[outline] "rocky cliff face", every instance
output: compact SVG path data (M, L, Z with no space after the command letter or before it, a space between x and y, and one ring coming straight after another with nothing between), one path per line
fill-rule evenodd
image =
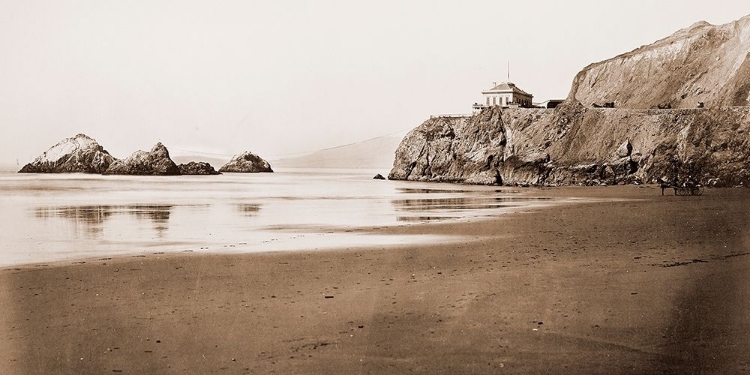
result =
M176 164L170 159L168 151L164 145L159 142L148 152L139 150L124 160L115 160L103 174L130 175L180 175L180 170Z
M489 108L471 117L436 117L428 120L408 134L397 149L390 179L496 184L538 185L647 183L657 179L680 180L692 176L705 184L720 186L748 185L750 181L750 97L750 16L721 27L698 23L656 43L587 67L575 77L568 100L556 109L509 109ZM594 108L596 104L613 103L616 108ZM697 102L705 102L705 108L697 109Z
M587 108L576 102L568 102L555 109L505 109L491 108L469 118L433 117L408 134L396 152L396 160L389 175L390 179L404 180L516 185L540 185L650 183L659 178L673 180L693 176L703 183L718 186L749 185L750 176L750 107L671 110L607 109Z
M715 26L704 22L697 23L666 38L605 61L589 65L575 77L569 99L575 99L586 105L614 102L616 107L648 109L653 108L696 108L699 102L704 102L706 107L750 105L750 60L747 55L750 50L750 15L726 25Z
M93 139L83 134L79 134L73 137L65 139L55 145L38 157L32 162L24 166L18 173L101 173L105 171L115 159L100 145Z
M506 133L500 116L501 112L496 109L491 109L469 118L441 117L432 118L407 134L397 150L393 168L389 175L389 179L447 182L462 182L482 184L502 183L498 168L504 160L503 156L507 142Z
M219 169L219 172L249 173L268 172L273 172L269 163L257 155L246 151L246 152L236 155L226 164Z
M216 175L221 174L215 170L213 166L206 162L190 162L178 165L178 167L181 175Z

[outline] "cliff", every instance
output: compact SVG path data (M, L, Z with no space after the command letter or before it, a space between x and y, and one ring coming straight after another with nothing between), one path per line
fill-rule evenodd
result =
M556 109L508 109L490 108L470 117L435 117L426 121L407 135L397 149L389 179L491 184L538 185L649 183L657 179L680 180L692 176L705 184L716 186L748 185L750 181L750 109L748 99L750 88L750 16L720 27L699 23L652 44L587 67L575 77L568 100ZM613 103L616 108L592 108L596 104ZM696 108L698 102L705 102L705 108Z
M699 102L704 102L706 107L731 106L744 106L750 104L750 60L747 55L750 50L750 15L737 21L717 26L701 21L666 38L605 61L592 64L583 69L575 78L568 98L577 100L586 105L614 102L616 107L645 109L652 108L695 108Z
M459 118L438 117L430 119L408 134L397 150L394 165L388 179L404 180L516 185L541 185L650 183L659 178L671 180L693 176L705 184L716 186L748 185L750 179L750 107L668 110L611 109L587 108L576 102L568 102L555 109L507 109L491 108L471 117Z
M219 172L249 173L268 172L273 172L269 163L257 155L247 151L233 157L230 161L219 169Z
M164 145L159 142L148 152L140 150L135 152L127 158L122 160L115 160L103 174L114 175L180 175L180 170L176 164L170 159L168 150Z
M73 137L65 139L50 148L32 162L23 166L19 173L100 173L106 170L115 159L100 145L93 139L83 134L79 134Z

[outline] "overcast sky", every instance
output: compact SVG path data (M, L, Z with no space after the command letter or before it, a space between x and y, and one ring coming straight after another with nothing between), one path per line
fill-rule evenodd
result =
M534 95L535 101L566 97L575 74L585 66L650 43L703 19L716 25L730 22L750 13L750 1L664 1L392 1L136 1L0 0L0 166L23 165L62 139L82 132L93 137L118 159L138 149L149 149L160 140L175 154L191 151L231 155L248 149L270 160L283 155L320 149L411 129L435 113L470 113L470 107L494 81L505 81L510 62L510 80Z

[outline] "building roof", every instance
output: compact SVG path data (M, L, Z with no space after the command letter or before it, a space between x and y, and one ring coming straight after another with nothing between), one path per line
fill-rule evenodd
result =
M502 82L491 89L486 91L481 92L484 94L499 93L506 93L511 92L529 96L533 96L532 95L519 88L514 84L510 82Z

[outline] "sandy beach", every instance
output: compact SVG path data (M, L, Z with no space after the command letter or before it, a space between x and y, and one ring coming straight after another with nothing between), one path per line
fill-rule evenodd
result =
M238 255L159 254L7 268L0 271L0 371L4 374L412 374L540 373L563 374L750 373L750 193L745 189L713 189L698 197L661 196L657 186L533 189L538 196L626 198L613 202L569 204L469 222L453 222L374 229L395 234L423 233L468 235L472 239L456 243Z

